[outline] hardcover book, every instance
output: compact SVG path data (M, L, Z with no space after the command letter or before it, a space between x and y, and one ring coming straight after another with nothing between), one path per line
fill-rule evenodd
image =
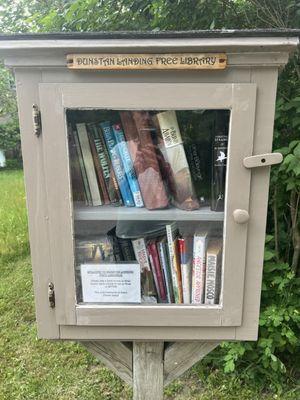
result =
M87 131L85 123L78 123L76 125L78 136L83 158L83 161L89 185L91 195L92 205L95 206L102 205L103 203L100 192L99 188L96 174L92 155Z
M124 261L122 251L120 245L116 236L116 227L115 227L110 230L107 233L108 240L109 240L113 249L113 251L114 257L116 262L123 261Z
M83 238L78 236L75 240L75 247L76 263L78 264L90 262L99 262L104 261L111 262L115 261L113 251L113 247L107 235L100 235L96 236L92 236Z
M121 248L122 257L124 261L132 261L136 260L135 255L133 248L132 243L130 239L126 239L117 237L117 240L119 244L120 250Z
M152 240L148 242L147 248L151 265L152 265L152 270L155 277L156 274L156 280L158 297L161 302L165 302L167 301L167 297L166 290L164 282L163 275L160 264L159 259L158 250L157 252L156 244L155 240Z
M117 147L117 143L111 128L110 122L106 121L107 122L101 122L100 125L103 132L104 137L110 156L114 170L118 183L124 203L127 206L133 207L135 205L129 185L126 176L123 164Z
M209 241L206 258L206 272L205 295L205 304L219 304L220 291L221 285L221 274L222 252L222 239L216 239Z
M193 210L199 208L199 203L195 195L190 171L183 145L182 139L175 111L163 111L165 112L158 113L157 116L166 150L166 155L172 169L175 183L174 202L177 207L186 210Z
M208 236L208 232L197 232L194 234L193 253L193 258L192 281L192 303L197 304L203 304L204 302L205 281L206 267L206 252Z
M170 267L168 257L168 252L166 238L164 237L157 242L157 249L159 256L160 264L162 268L164 279L167 295L167 299L168 303L173 303L174 301L173 289L172 284L172 279Z
M73 201L82 202L87 203L87 199L82 175L77 150L74 137L71 126L68 126L69 154L70 152L70 167L71 173L72 189Z
M88 134L90 145L92 155L95 169L98 180L99 188L101 195L102 200L103 198L103 204L110 204L110 202L105 182L102 169L100 165L97 152L94 141L93 140L89 132L88 133Z
M132 111L134 112L121 111L120 115L132 160L137 176L141 191L145 206L149 209L158 209L167 207L169 202L166 190L162 178L156 154L155 147L152 140L152 132L154 128L151 124L151 118L148 112L142 111Z
M84 188L85 193L88 205L92 205L92 201L90 189L86 172L85 168L81 149L79 141L77 129L75 127L73 130L73 135L76 148L78 157L79 164L83 182Z
M122 201L121 196L118 185L113 168L112 169L111 162L109 156L102 133L95 123L89 123L88 126L91 138L93 139L96 148L99 161L102 171L104 179L107 192L111 203L115 205L121 205Z
M112 127L115 138L118 144L119 149L119 153L121 157L125 171L126 176L133 196L134 202L136 207L143 207L144 205L139 185L134 168L127 145L123 131L120 124L114 124Z
M208 143L204 141L200 142L194 142L186 143L185 142L184 147L190 170L195 192L198 200L201 206L205 206L209 205L210 195L210 165L211 161L210 148Z
M140 238L138 239L132 240L133 249L134 251L136 260L138 261L141 269L141 280L142 292L144 296L156 296L157 294L155 288L153 277L151 270L146 247L145 238Z
M168 252L171 269L172 280L175 303L183 303L183 298L182 281L180 263L179 256L178 241L177 234L173 232L171 225L166 225L167 240L168 246Z
M211 193L211 209L214 211L224 211L225 193L226 169L227 159L228 135L228 129L229 111L218 111L216 116L213 139L212 160L212 170Z
M191 237L181 237L178 239L181 269L182 282L183 294L183 304L191 304L191 296L192 274L192 257L193 241Z

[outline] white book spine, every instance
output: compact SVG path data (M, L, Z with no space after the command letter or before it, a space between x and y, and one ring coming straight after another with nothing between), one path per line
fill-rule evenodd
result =
M205 277L206 257L207 238L207 234L199 235L195 234L194 238L193 253L193 265L192 288L192 303L197 304L204 304Z
M217 269L217 257L219 257L215 254L209 254L208 252L207 257L206 279L205 290L205 304L215 304L216 302L216 287L217 279L216 281Z
M76 125L77 131L83 158L85 168L90 189L92 201L92 205L95 206L102 205L102 201L101 198L97 179L93 160L87 131L85 123L80 123Z
M132 242L133 248L136 259L140 265L141 269L141 272L145 270L147 271L151 271L149 262L147 252L145 241L143 238L138 238L140 239L132 240Z
M167 240L168 246L171 274L172 278L173 290L175 301L177 304L179 301L179 284L176 271L175 260L175 251L173 238L172 229L171 225L166 225Z
M183 291L183 303L186 304L190 304L191 302L191 263L187 263L189 264L181 264L182 283Z

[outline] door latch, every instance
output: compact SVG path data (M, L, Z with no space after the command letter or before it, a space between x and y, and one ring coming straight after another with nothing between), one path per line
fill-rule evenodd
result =
M33 104L32 107L32 114L33 122L34 134L38 137L39 137L42 131L41 118L41 114L39 108L36 104Z
M282 162L283 158L282 154L280 153L265 153L267 154L262 154L251 156L244 158L243 163L244 166L249 169L250 168L262 167L267 166L278 164Z
M48 285L48 296L49 306L52 308L56 307L55 306L55 296L54 285L51 281Z

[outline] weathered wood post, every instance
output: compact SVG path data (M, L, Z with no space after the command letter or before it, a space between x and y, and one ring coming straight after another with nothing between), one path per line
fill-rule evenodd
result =
M201 360L210 352L218 346L219 342L215 341L189 342L170 342L154 341L148 342L140 341L128 342L124 343L120 342L102 342L96 341L92 342L84 341L82 344L94 355L128 384L133 387L133 400L163 400L163 389L173 381L178 378L191 367L196 363Z

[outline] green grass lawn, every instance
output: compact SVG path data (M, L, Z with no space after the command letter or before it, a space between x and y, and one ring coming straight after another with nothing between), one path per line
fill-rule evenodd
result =
M23 176L22 171L0 171L0 400L28 400L32 399L45 400L51 399L66 400L126 400L132 397L131 390L118 378L80 346L72 342L54 342L37 339L35 321L32 283L28 241ZM186 374L182 379L175 382L166 389L165 398L169 400L218 400L295 399L299 399L294 389L281 395L262 393L254 386L245 385L235 378L218 371L211 371L198 365Z

